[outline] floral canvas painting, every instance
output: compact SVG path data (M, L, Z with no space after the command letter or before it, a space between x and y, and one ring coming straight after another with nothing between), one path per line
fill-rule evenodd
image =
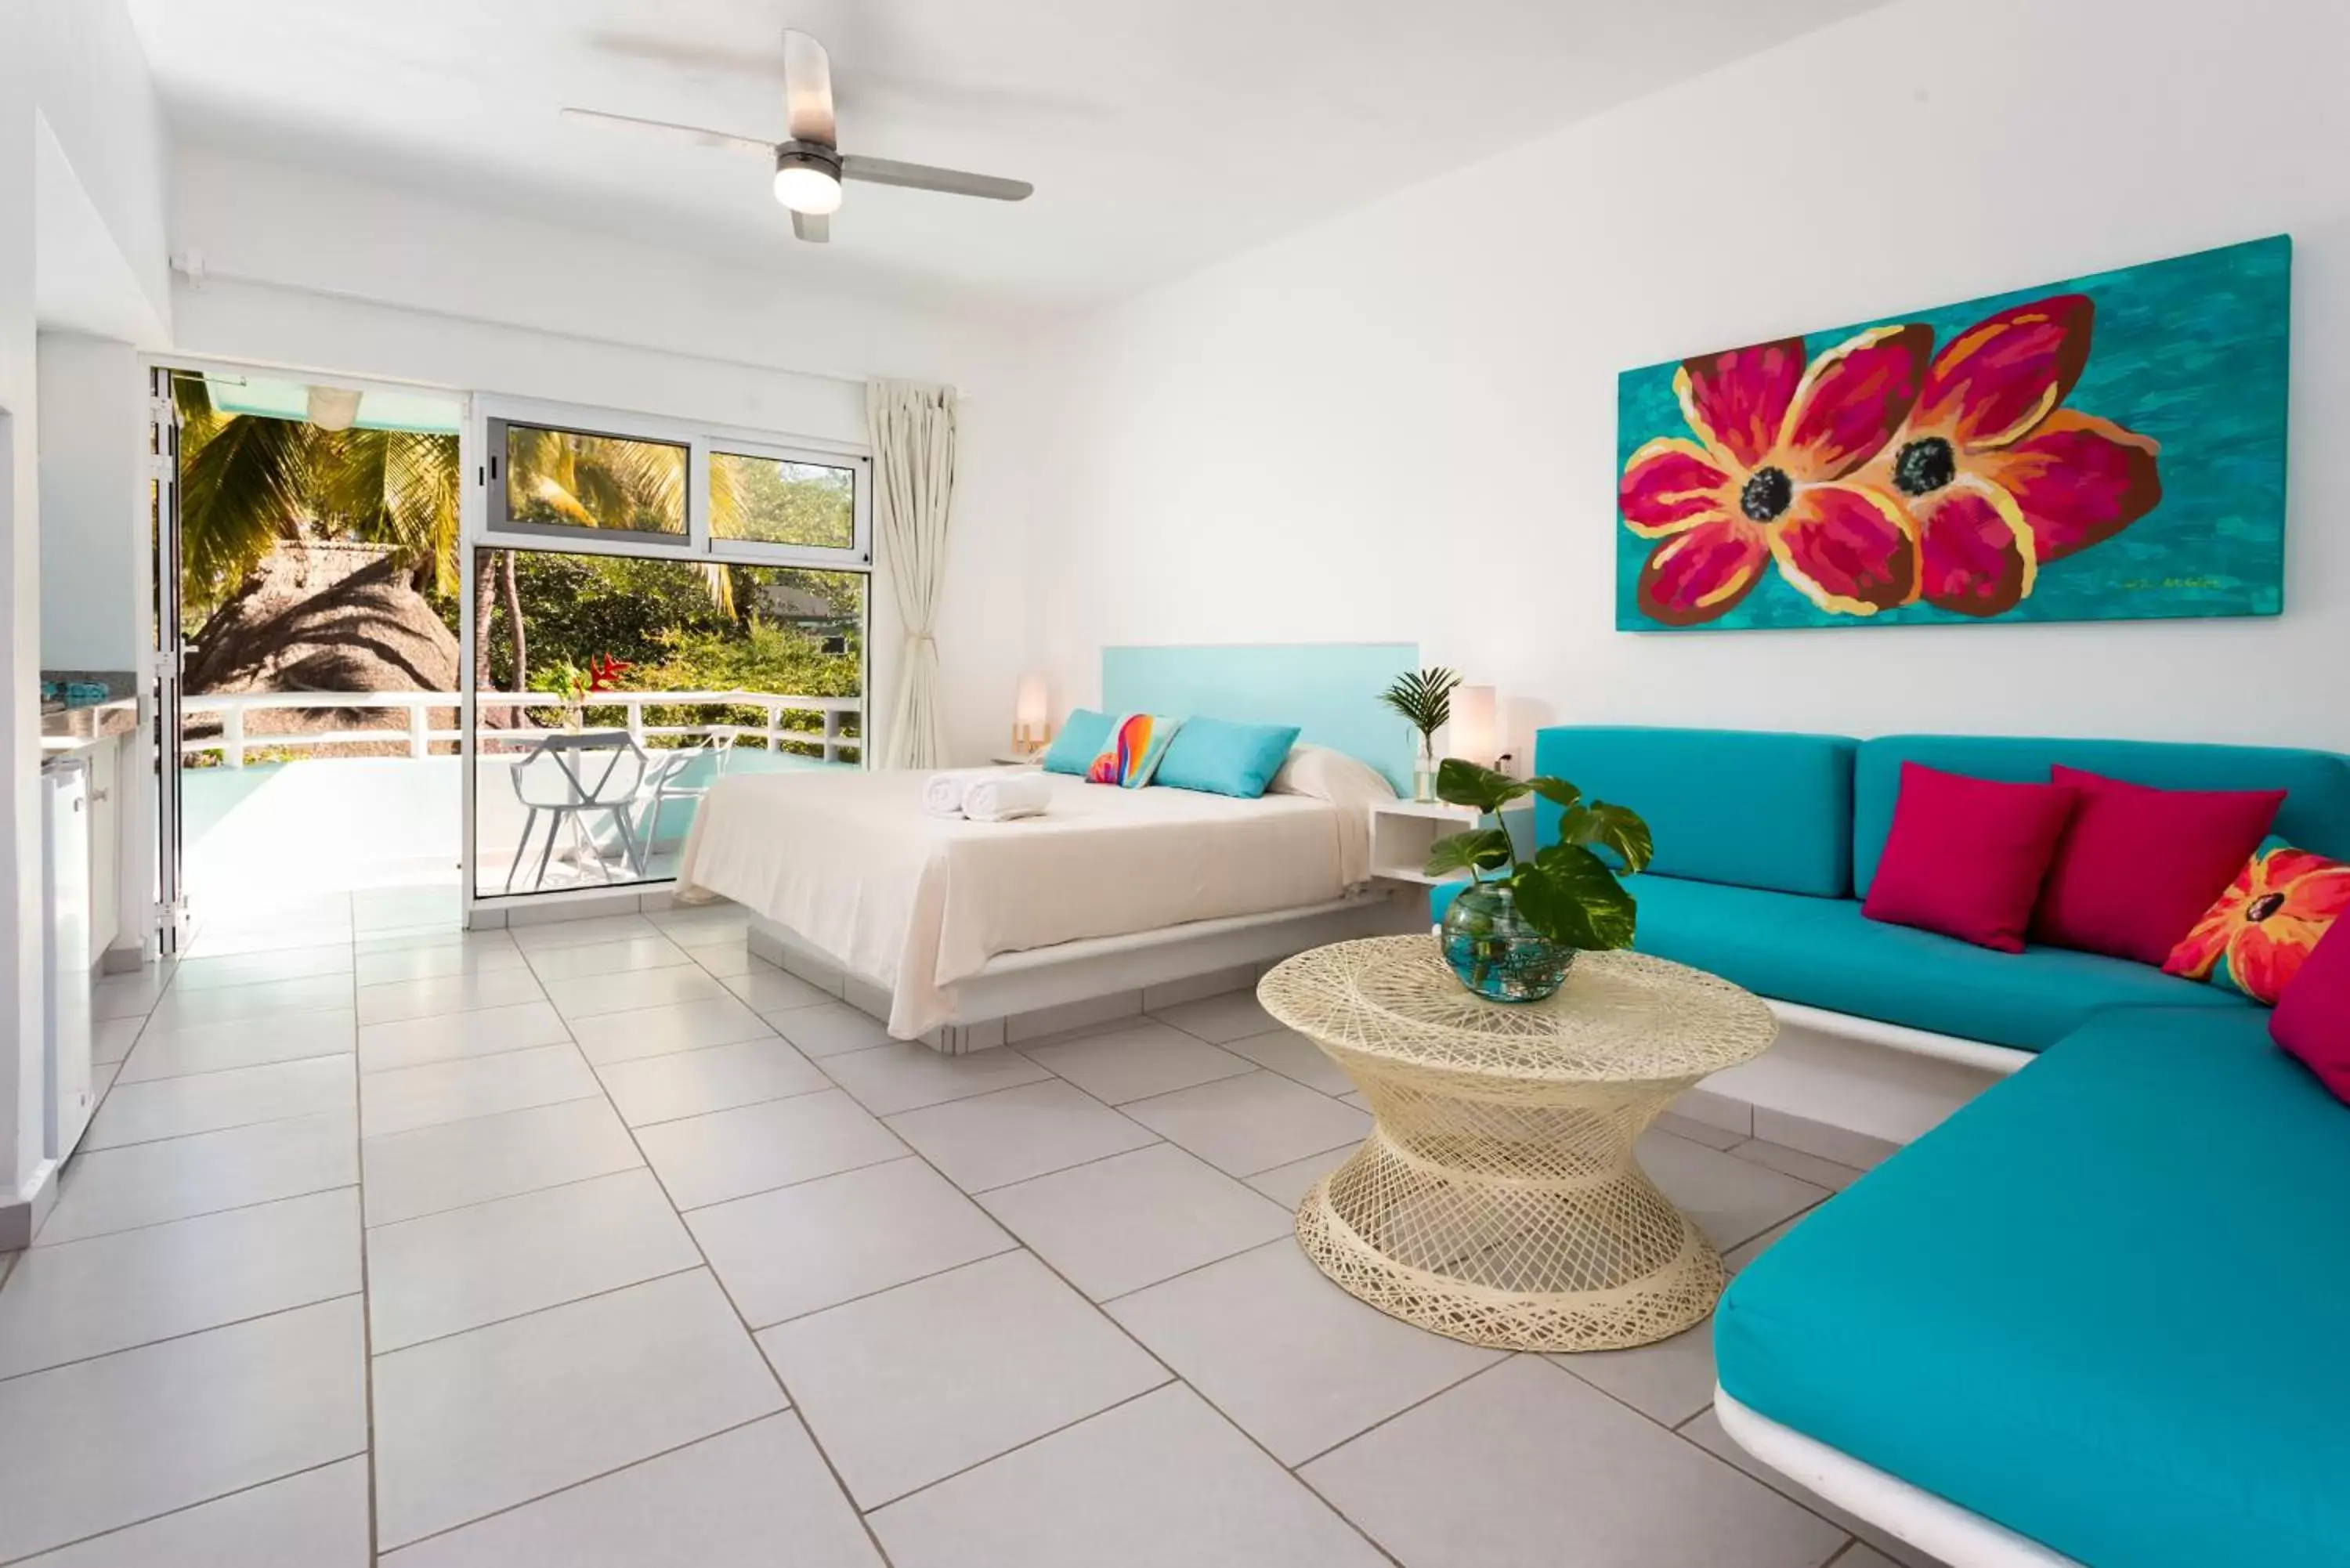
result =
M2291 240L2280 236L1860 325L1703 354L1622 374L1618 392L1617 627L1622 629L1741 628L2271 615L2282 611Z

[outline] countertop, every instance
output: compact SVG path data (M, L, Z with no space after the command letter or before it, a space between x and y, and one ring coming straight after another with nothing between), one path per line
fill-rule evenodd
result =
M42 717L42 753L45 760L70 754L130 734L137 727L137 704L134 699L125 698L102 703L45 713Z

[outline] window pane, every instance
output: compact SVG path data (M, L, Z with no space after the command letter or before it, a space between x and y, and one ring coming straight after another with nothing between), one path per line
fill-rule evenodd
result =
M506 516L515 523L681 535L686 533L686 481L689 449L681 445L511 424L506 426Z
M486 896L669 879L706 791L725 775L860 764L868 579L862 574L533 549L480 548L474 561L490 611L476 633L476 888Z
M711 455L711 535L716 538L842 549L855 546L855 474L851 468L720 452Z

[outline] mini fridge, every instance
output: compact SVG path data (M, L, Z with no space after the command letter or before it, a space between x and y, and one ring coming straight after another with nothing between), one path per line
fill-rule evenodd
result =
M47 1102L44 1152L50 1160L65 1160L81 1137L93 1112L90 839L88 766L80 758L65 758L47 764L42 771L44 841L43 898L47 964L45 1012Z

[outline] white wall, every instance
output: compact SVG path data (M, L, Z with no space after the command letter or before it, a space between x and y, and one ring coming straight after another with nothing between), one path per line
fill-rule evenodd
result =
M135 348L124 341L44 330L38 337L39 501L41 514L40 655L45 669L135 671L140 668L141 632L149 607L150 554L140 438L145 428L144 389Z
M2350 413L2350 192L2340 171L2350 112L2335 77L2350 41L2350 7L2271 0L1914 0L1825 30L1059 329L1038 347L1030 392L1036 603L1052 610L1035 641L1069 699L1087 696L1102 642L1419 638L1427 656L1502 686L1518 744L1536 722L1638 722L1878 732L1920 729L2225 739L2350 747L2341 672L2350 637L2350 546L2329 462ZM1623 368L2282 232L2296 238L2288 612L2282 619L1638 636L1613 630L1616 374Z
M964 390L962 489L940 637L952 745L959 758L975 758L1006 736L1024 635L1024 470L1006 449L1007 400L1000 389L1006 343L988 322L920 312L879 297L809 291L770 275L476 208L200 150L184 151L175 186L173 250L203 255L204 281L179 280L174 296L176 348L188 353L621 409L838 441L865 441L862 378L875 374L953 383ZM875 594L873 709L886 712L901 625L885 580Z
M170 148L162 110L123 0L36 0L31 7L39 68L35 88L37 105L69 161L74 177L109 234L125 269L155 317L169 326L169 271L165 235Z
M12 1244L6 1227L23 1223L23 1210L11 1213L36 1175L40 1147L42 946L38 927L39 834L37 680L38 602L35 254L30 214L34 204L35 132L32 0L0 0L0 1041L7 1044L0 1053L0 1245Z

